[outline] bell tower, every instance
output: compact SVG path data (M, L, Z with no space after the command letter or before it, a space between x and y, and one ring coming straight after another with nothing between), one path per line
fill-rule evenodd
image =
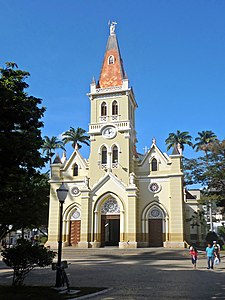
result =
M126 184L128 184L129 178L129 174L134 171L134 166L133 162L136 152L135 110L137 105L133 91L129 85L129 81L125 72L116 35L116 22L111 22L110 27L110 33L108 39L102 66L98 82L93 79L90 88L90 93L88 93L91 105L89 130L90 140L90 148L89 167L91 184L93 184L107 172L112 172Z

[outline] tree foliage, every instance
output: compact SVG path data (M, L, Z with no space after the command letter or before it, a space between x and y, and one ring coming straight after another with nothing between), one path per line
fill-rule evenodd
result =
M12 248L8 248L3 250L1 254L2 254L3 260L5 264L13 269L13 285L19 285L19 286L23 285L24 280L27 274L36 267L44 267L50 265L55 257L55 253L46 248L42 245L34 245L29 241L23 239L17 240L17 245Z
M216 200L220 205L225 206L225 140L220 141L216 140L205 145L205 150L207 151L207 155L199 157L195 159L185 159L184 164L185 178L186 184L200 184L204 187L203 191L203 195L202 199L207 200Z
M80 149L83 146L80 144L84 144L89 145L89 136L85 135L86 131L83 129L79 127L76 129L72 127L70 127L70 130L69 130L64 133L63 134L63 139L64 145L71 142L72 143L72 147L75 148L76 144L77 144Z
M194 140L198 142L194 144L194 148L196 148L196 151L200 151L201 150L205 152L207 155L207 147L208 145L216 140L217 140L217 136L211 130L207 130L207 131L198 132L198 137L194 138L196 139Z
M178 129L176 133L169 133L169 135L167 139L166 138L165 142L167 146L168 144L167 149L168 150L173 147L178 145L179 143L181 148L183 151L184 149L184 145L188 145L192 147L193 147L193 145L191 141L192 139L191 135L186 131L182 132L179 130Z
M52 158L55 153L55 150L60 148L61 149L65 150L64 145L63 147L63 142L59 140L56 136L53 136L50 138L47 136L44 137L44 142L42 146L42 152L45 153L46 153L47 158L50 162L51 163Z
M5 228L9 224L13 224L15 230L19 225L26 226L33 224L38 225L40 218L38 215L42 213L43 205L46 210L47 197L47 183L46 176L39 173L37 169L44 166L45 160L41 155L39 150L43 142L41 135L41 128L43 124L41 120L44 114L45 108L41 107L41 99L28 95L26 89L30 86L24 81L29 77L29 73L18 69L16 63L6 63L5 68L0 68L0 102L1 106L0 115L0 180L1 184L0 195L0 214L1 226L0 230Z

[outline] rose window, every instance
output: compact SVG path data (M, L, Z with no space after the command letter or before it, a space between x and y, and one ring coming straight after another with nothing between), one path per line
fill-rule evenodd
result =
M150 216L153 218L160 218L162 216L160 210L156 208L153 208L150 213Z
M78 187L76 186L75 186L71 188L71 194L72 196L76 196L79 195L80 191Z
M160 190L160 185L158 183L154 182L155 183L150 183L149 188L150 192L155 193L159 192Z
M112 198L112 199L107 200L103 205L101 211L104 214L116 214L120 213L120 209L118 204L116 200Z

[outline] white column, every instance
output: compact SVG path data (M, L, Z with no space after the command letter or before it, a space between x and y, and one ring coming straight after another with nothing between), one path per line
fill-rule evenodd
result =
M125 241L124 240L124 226L125 228L124 223L124 219L125 221L124 215L124 211L121 211L120 214L120 233L122 234L123 240L121 242Z
M98 224L99 224L98 219L98 213L96 210L94 213L94 241L95 243L95 239L98 235L99 231Z
M108 153L108 162L107 167L108 171L111 171L112 169L112 153L110 150Z

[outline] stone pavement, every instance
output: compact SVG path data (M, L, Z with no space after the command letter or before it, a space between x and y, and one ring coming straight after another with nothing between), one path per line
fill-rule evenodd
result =
M67 260L69 264L67 271L71 286L90 287L106 287L112 289L106 293L91 298L108 300L115 299L172 299L225 299L225 257L222 257L222 262L212 270L206 270L206 259L204 253L199 253L199 258L197 266L197 270L193 270L188 250L184 249L179 250L175 249L156 248L128 249L108 248L89 249L63 248L63 259ZM43 269L36 269L29 274L26 280L26 284L31 285L48 285L53 286L55 282L55 272L48 268ZM0 284L10 284L12 279L12 272L4 266L2 262L0 264Z

